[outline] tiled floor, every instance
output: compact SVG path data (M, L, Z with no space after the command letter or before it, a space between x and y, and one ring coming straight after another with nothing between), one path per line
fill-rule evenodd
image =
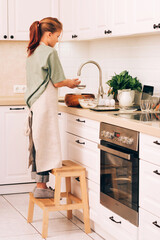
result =
M0 240L42 240L41 234L42 228L42 211L39 207L35 206L33 222L32 224L27 223L27 214L28 210L29 194L14 194L12 195L1 195L0 198ZM84 224L75 217L74 216L72 220L68 220L65 215L60 212L50 212L49 219L48 235L47 240L104 240L100 236L93 232L87 235L84 231Z

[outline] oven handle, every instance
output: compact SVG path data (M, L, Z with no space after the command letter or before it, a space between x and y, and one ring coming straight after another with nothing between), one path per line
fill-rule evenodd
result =
M120 151L115 150L111 148L98 144L98 148L101 150L112 154L126 159L129 160L131 160L131 155L129 154L124 153Z

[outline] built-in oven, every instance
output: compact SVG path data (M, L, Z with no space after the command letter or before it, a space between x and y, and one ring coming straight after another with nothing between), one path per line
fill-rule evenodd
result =
M104 123L101 123L100 128L100 143L99 145L101 157L100 182L100 203L138 227L138 218L139 196L139 163L138 136L138 132L128 129Z

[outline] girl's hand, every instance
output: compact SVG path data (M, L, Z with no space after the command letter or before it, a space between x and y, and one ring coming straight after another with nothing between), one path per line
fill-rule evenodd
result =
M79 85L81 81L77 78L73 79L66 79L66 86L70 88L74 88L78 86Z
M65 86L66 88L66 86L70 88L74 88L78 86L79 85L81 81L77 78L73 79L66 79L60 82L54 84L54 85L56 88L63 87Z

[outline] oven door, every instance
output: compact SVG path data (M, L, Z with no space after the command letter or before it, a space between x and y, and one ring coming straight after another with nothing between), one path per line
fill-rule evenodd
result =
M139 195L138 197L139 189L139 169L138 152L133 151L129 149L112 144L109 143L103 140L102 139L99 147L101 151L101 165L100 188L100 199L102 204L107 207L114 212L125 218L137 226L138 219L137 218L138 208L139 202L138 204ZM130 220L130 215L137 219L135 220Z

